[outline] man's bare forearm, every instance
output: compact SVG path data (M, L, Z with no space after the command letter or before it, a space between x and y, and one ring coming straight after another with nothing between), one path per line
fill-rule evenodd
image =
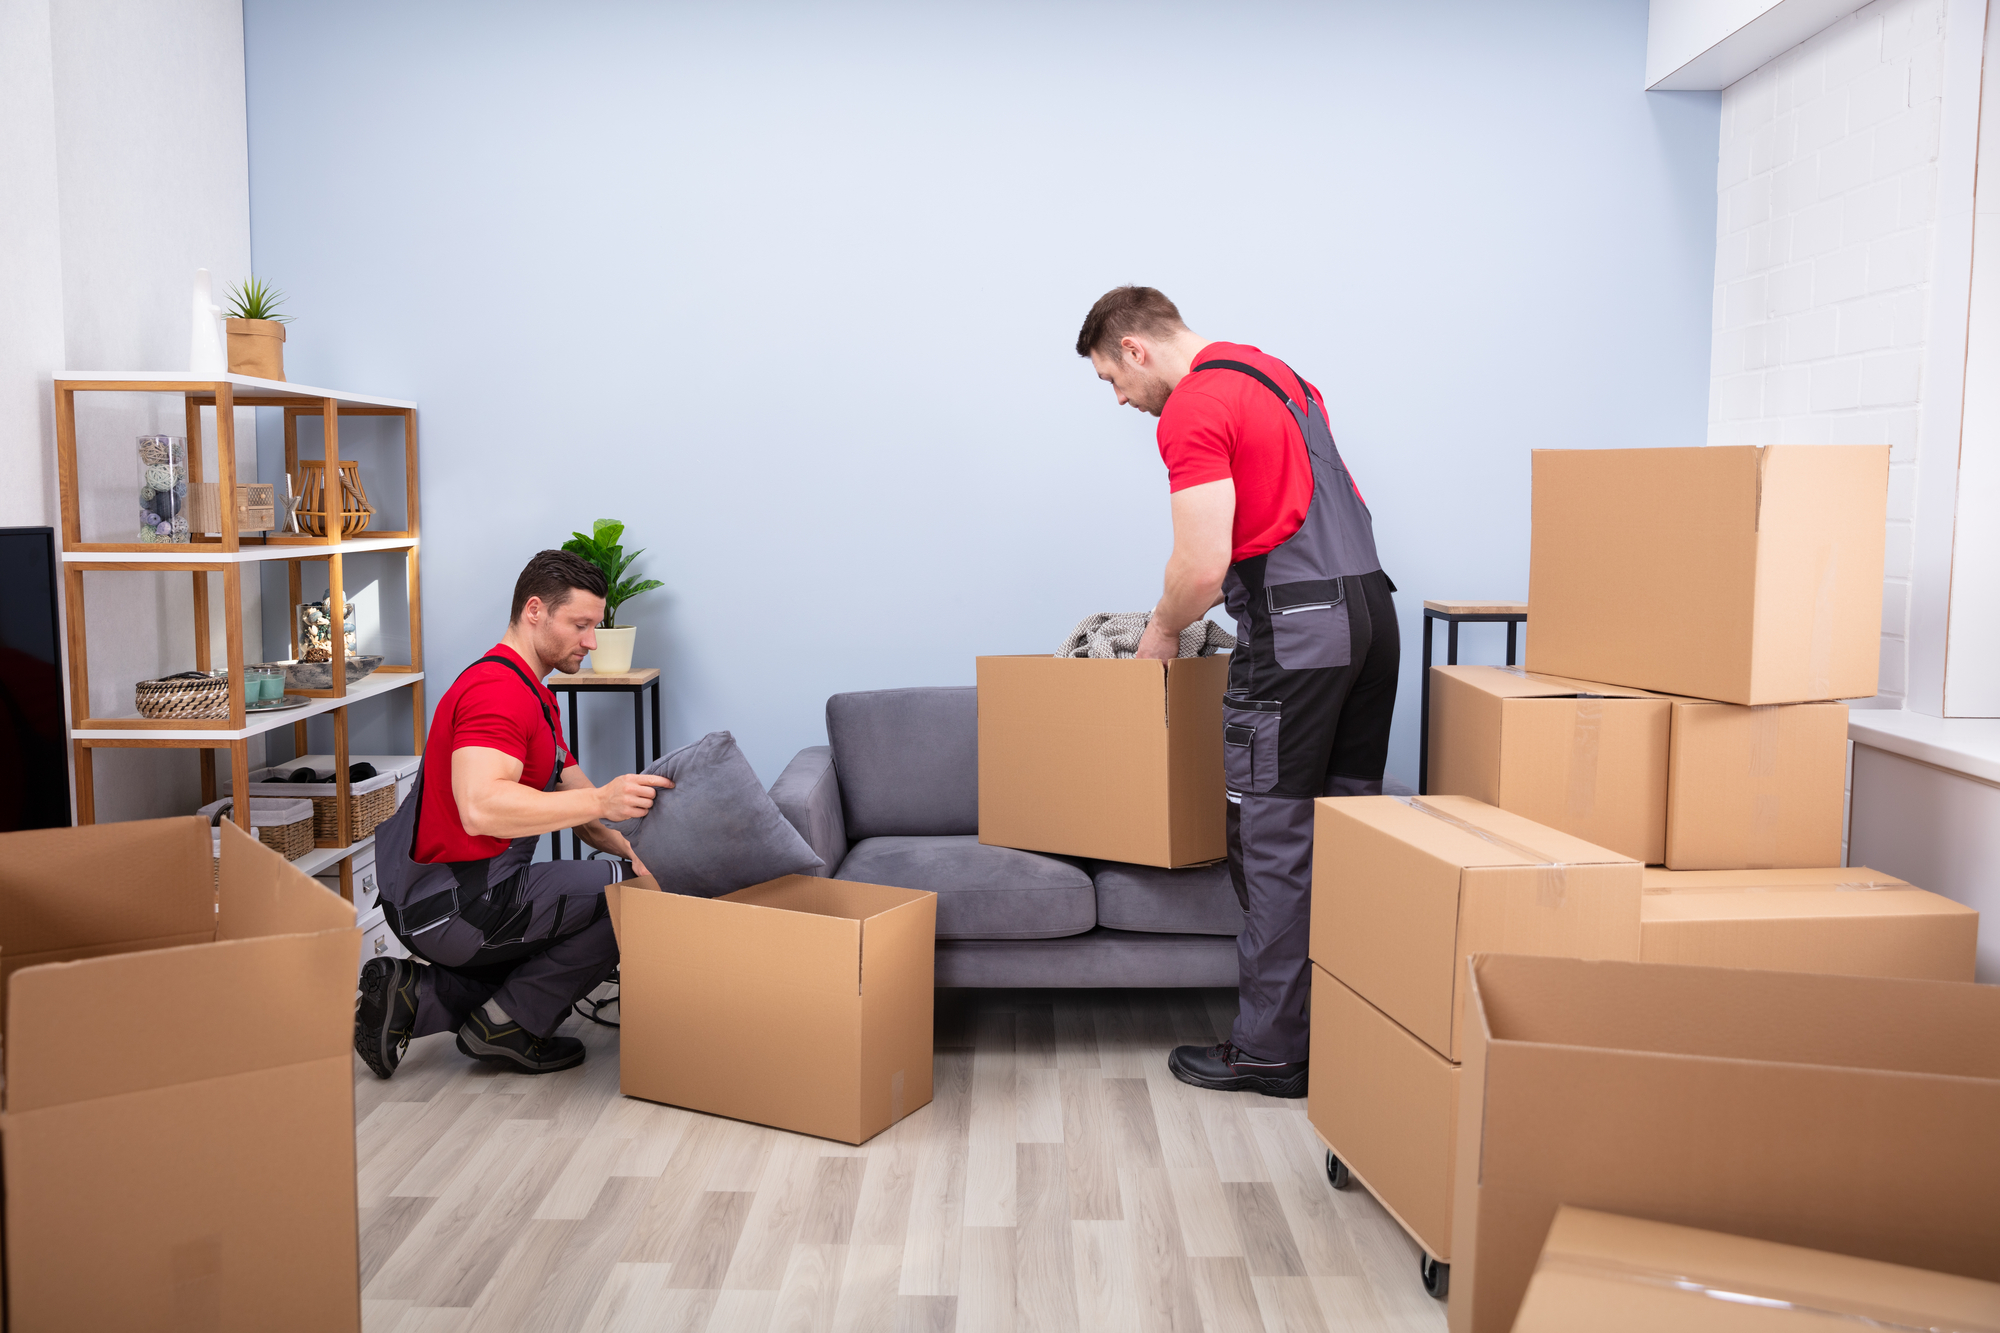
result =
M1167 566L1162 597L1152 613L1152 623L1162 634L1175 636L1205 614L1222 600L1222 584L1227 569L1218 571L1196 566L1192 563L1172 558Z
M633 852L629 840L623 835L600 821L594 820L575 827L574 832L585 843L594 848L628 860L633 859Z

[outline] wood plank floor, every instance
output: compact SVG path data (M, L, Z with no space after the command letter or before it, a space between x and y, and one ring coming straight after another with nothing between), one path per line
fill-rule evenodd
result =
M416 1042L394 1080L378 1081L356 1061L364 1328L369 1332L806 1333L832 1330L1293 1333L1443 1329L1443 1306L1421 1291L1417 1248L1363 1189L1333 1192L1301 1102L1201 1091L1175 1082L1163 1065L1169 1047L1226 1035L1236 999L1231 991L939 992L935 1102L859 1148L623 1098L617 1093L617 1032L573 1019L565 1029L592 1047L584 1067L541 1079L496 1072L460 1057L447 1035Z

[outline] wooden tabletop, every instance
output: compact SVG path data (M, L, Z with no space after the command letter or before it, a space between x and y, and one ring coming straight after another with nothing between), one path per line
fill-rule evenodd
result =
M1425 609L1447 615L1509 614L1525 616L1528 611L1528 604L1523 602L1458 601L1426 600L1423 604Z
M639 686L649 684L660 675L659 668L642 668L616 673L603 673L592 670L583 670L570 675L557 674L546 681L550 690L558 690L567 687L600 685L611 686Z

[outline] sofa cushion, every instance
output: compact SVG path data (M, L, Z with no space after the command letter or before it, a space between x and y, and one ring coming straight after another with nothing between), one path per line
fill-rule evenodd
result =
M1095 885L1099 926L1132 932L1237 936L1245 918L1237 898L1226 861L1178 870L1107 861L1088 862Z
M883 836L860 840L841 863L836 879L937 892L937 937L941 939L1041 939L1067 936L1091 930L1095 923L1095 898L1091 879L1078 863L1067 859L981 844L971 835L927 837Z
M849 837L855 841L880 836L972 835L978 833L977 698L975 687L898 689L833 695L827 702L827 726Z

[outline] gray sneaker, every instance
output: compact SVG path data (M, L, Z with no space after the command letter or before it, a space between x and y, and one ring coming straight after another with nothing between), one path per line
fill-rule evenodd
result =
M518 1022L511 1020L504 1024L495 1024L481 1008L475 1008L458 1030L457 1048L468 1057L504 1064L518 1072L540 1074L569 1069L583 1062L588 1052L579 1039L561 1036L542 1038L527 1032Z

